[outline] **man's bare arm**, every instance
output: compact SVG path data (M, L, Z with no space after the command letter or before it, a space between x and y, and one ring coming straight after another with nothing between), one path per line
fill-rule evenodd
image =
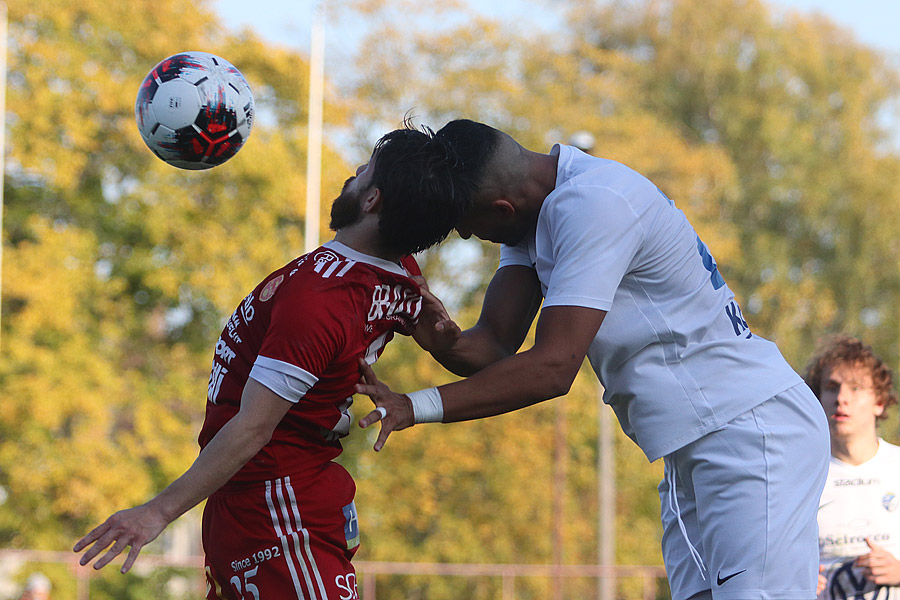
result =
M500 360L466 379L439 387L443 423L488 417L512 411L567 393L605 316L605 311L575 306L554 306L544 308L538 321L535 344L531 349ZM357 392L369 395L376 406L385 408L384 418L376 409L360 420L360 425L365 428L379 420L383 424L374 448L380 451L391 432L411 426L415 421L412 403L408 395L394 392L376 377L368 365L362 364L363 381L357 387Z
M103 568L127 547L131 547L121 571L125 573L130 569L143 546L155 539L167 525L221 487L269 441L275 428L292 404L253 379L248 379L243 392L240 411L207 444L189 469L155 497L143 505L114 513L108 519L77 542L73 550L79 552L93 543L80 560L80 565L86 565L112 543L111 548L93 564L95 569Z
M472 328L462 331L450 318L439 299L430 294L427 288L423 289L423 311L415 337L421 346L430 352L434 358L448 370L458 375L467 376L516 353L524 341L541 303L540 284L533 269L517 265L500 268L488 286L479 320Z

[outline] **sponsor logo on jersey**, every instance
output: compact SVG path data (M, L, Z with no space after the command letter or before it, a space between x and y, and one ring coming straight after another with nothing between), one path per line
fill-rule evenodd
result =
M855 478L835 479L833 483L834 487L853 486L861 486L876 485L881 482L875 478L864 479L860 477Z
M252 292L242 302L238 309L245 323L248 324L252 321L255 315L255 309L253 305L254 296Z
M208 401L213 404L217 404L217 399L223 379L229 370L214 359L213 362L208 383Z
M356 548L360 542L360 537L357 514L355 503L351 501L351 503L343 507L342 510L345 520L344 531L348 549Z
M829 534L824 536L820 536L820 545L828 547L836 547L854 544L860 545L865 544L867 538L878 543L884 543L890 540L890 535L877 533L872 534L860 533L855 535L852 534L836 535Z
M276 278L271 280L267 283L263 289L260 294L260 302L266 302L274 296L275 292L284 279L284 275L280 275Z
M891 512L895 511L900 503L900 501L894 493L888 492L882 498L881 503L883 507L886 511Z
M415 320L421 310L422 298L416 291L401 284L394 285L380 284L374 287L370 309L367 318L368 322L380 319L396 319L400 316Z
M230 365L231 361L236 355L236 354L221 337L219 337L216 344L215 351L215 355L223 360L226 364Z
M238 315L237 311L235 311L228 320L226 324L226 328L229 336L232 340L239 344L242 344L242 339L238 333L237 330L240 324L240 318Z

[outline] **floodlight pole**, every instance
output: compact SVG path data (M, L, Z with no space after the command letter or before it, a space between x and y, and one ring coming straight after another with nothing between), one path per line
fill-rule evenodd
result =
M556 399L555 447L554 452L553 487L553 563L556 568L553 583L553 593L552 600L564 600L564 580L561 574L561 567L564 563L566 475L568 461L567 424L565 409L565 396Z
M305 234L305 251L310 252L319 246L321 175L323 132L324 74L324 17L325 7L324 2L317 2L313 9L313 16L311 30L310 68L309 85L307 172L307 188Z
M597 531L598 545L597 561L600 566L615 566L616 533L615 426L611 409L603 401L603 387L598 383L597 392L598 421L597 458L598 486L598 527ZM577 131L570 136L569 144L591 155L596 143L594 136L589 131ZM613 575L599 576L597 583L597 599L602 600L615 600L616 581Z
M5 132L6 98L7 57L8 37L8 14L6 2L0 2L0 290L2 290L2 266L3 232L4 189L5 183L4 177L5 171Z
M598 557L600 565L615 566L616 532L616 496L614 426L612 411L602 400L603 392L602 386L598 385L598 426L599 430L598 443L598 498L599 502L598 527ZM615 600L616 581L613 576L601 576L598 581L598 599L603 600Z

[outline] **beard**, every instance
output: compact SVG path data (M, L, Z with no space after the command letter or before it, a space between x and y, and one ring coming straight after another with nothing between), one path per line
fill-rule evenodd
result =
M336 231L340 229L357 223L361 220L362 214L362 209L357 195L346 192L346 182L344 188L338 197L332 203L330 215L330 229Z

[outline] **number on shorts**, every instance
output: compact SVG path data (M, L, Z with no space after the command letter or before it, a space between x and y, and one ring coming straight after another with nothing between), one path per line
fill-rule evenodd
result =
M252 596L252 600L261 600L257 586L249 581L252 576L256 575L258 567L246 570L243 574L243 588L241 579L238 575L234 575L231 579L230 582L242 600L248 600L244 593L251 594Z

